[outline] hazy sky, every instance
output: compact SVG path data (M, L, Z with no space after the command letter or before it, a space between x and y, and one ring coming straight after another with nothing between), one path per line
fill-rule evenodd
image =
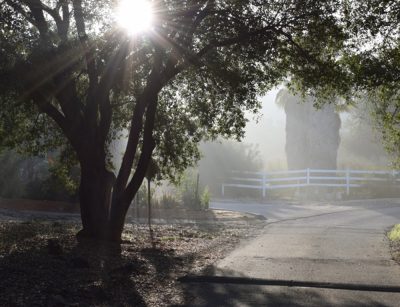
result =
M262 108L257 122L249 115L249 122L246 129L246 135L243 141L246 143L259 144L259 149L266 168L284 168L286 164L286 158L284 149L285 143L285 122L286 118L284 110L276 105L275 100L276 95L280 89L274 89L267 93L267 95L262 98Z

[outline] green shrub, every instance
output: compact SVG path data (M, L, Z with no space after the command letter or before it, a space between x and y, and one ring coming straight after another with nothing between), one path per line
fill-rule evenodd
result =
M201 209L200 199L198 194L198 190L196 176L193 171L186 171L183 175L179 183L178 188L180 196L181 199L184 206L188 208L197 210Z
M388 238L393 241L395 241L400 240L400 224L398 224L394 226L388 234Z
M208 209L209 207L210 198L210 194L208 186L206 186L203 190L202 194L201 195L201 207L204 209Z
M158 207L163 208L168 208L166 209L173 208L177 208L181 206L179 199L172 195L171 194L163 193L163 194L160 200L159 201Z
M2 176L0 179L0 196L7 198L24 198L42 200L77 201L78 190L79 174L70 173L69 170L61 165L56 164L50 165L48 161L43 157L29 157L21 155L13 151L5 151L0 153L0 173Z

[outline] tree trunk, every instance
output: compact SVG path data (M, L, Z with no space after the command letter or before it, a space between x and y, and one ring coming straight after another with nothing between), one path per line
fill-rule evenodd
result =
M153 131L157 106L157 95L153 95L149 97L148 96L149 104L146 111L146 120L143 131L143 140L140 157L134 173L131 180L122 193L120 193L118 188L114 191L112 201L110 213L110 239L114 241L120 240L125 221L125 217L129 207L145 177L148 167L150 163L152 154L155 147L155 142L152 135Z
M78 239L84 238L102 240L109 240L109 220L110 202L114 177L113 173L106 170L105 167L98 167L81 165L81 178L79 195L82 224L83 228L77 235Z
M112 202L112 206L110 214L109 227L108 239L112 241L117 242L121 241L121 237L123 230L124 227L126 214L129 207L129 203L126 203L121 200L115 200Z

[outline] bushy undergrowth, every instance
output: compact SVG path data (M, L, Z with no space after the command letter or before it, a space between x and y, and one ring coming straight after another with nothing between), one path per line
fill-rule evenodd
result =
M398 224L394 226L388 234L388 238L393 241L400 241L400 224Z

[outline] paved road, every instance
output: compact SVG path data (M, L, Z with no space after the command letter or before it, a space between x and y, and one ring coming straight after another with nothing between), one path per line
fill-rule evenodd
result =
M216 265L214 272L202 280L188 283L188 288L193 300L188 304L200 306L400 306L400 267L391 260L385 233L388 227L400 221L400 200L378 200L376 201L356 201L335 203L293 204L276 203L272 204L246 204L222 202L213 202L211 207L251 212L266 215L268 223L262 234L253 240L244 243ZM383 292L381 291L399 291L399 293Z

